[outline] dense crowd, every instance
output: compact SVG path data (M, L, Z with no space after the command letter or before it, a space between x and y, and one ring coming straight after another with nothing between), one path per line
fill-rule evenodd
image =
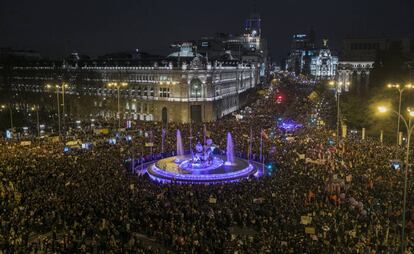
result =
M309 118L314 115L315 104L326 99L322 93L316 101L308 97L314 87L283 77L279 84L266 89L259 99L243 111L243 119L237 120L231 115L216 122L194 125L149 123L140 125L131 142L123 141L112 146L86 134L80 138L97 142L92 150L67 153L63 153L63 144L36 140L31 146L23 147L13 141L2 141L0 145L0 253L397 253L401 245L402 196L404 173L401 169L392 169L390 159L402 158L403 151L398 147L381 144L371 139L348 138L336 146L330 142L333 138L329 126L316 126ZM238 156L248 157L249 139L253 137L251 158L259 161L260 139L263 139L263 153L267 171L265 177L258 179L253 178L230 184L198 185L155 184L145 175L138 175L126 161L134 158L136 165L153 159L175 150L176 143L175 134L177 129L182 130L185 146L189 147L190 130L195 139L202 140L205 130L219 147L224 148L226 132L232 131ZM303 125L294 135L294 140L285 140L283 131L275 125L278 118L293 119ZM413 197L408 195L406 221L407 249L412 251L414 223ZM286 100L279 104L273 98L281 92ZM142 145L149 142L155 143L152 148ZM409 180L409 194L413 186ZM212 197L217 202L209 202Z

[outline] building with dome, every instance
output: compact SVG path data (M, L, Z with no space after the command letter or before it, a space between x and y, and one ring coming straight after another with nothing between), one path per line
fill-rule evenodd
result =
M68 113L81 111L90 108L90 113L94 112L92 116L108 118L115 117L117 107L109 105L110 100L116 100L117 90L107 85L111 83L127 83L126 87L120 89L122 119L145 121L176 122L180 123L213 121L237 110L245 104L245 98L249 92L259 84L259 69L257 65L224 58L220 60L211 60L190 50L187 43L179 52L174 52L167 57L159 60L145 58L139 59L100 58L96 59L73 59L65 62L41 60L24 62L11 68L5 86L15 92L35 94L34 98L40 93L54 94L54 90L46 90L46 84L58 84L63 81L69 85L65 93L68 103ZM54 105L52 100L51 107Z
M287 59L286 60L286 65L285 69L298 75L300 74L309 76L316 80L329 80L334 78L336 74L338 62L338 57L332 53L327 44L328 40L323 40L322 46L317 46L315 41L316 36L314 31L312 30L308 33L294 34L291 43L291 49Z
M8 67L6 72L0 70L0 75L6 77L4 86L15 92L42 93L50 94L56 91L45 89L46 84L58 84L62 82L69 84L64 96L73 97L67 112L78 117L86 114L92 117L112 118L117 117L116 99L118 94L118 89L107 84L127 84L119 90L121 106L121 118L139 121L152 121L185 123L214 121L239 109L246 104L249 92L264 80L266 73L267 52L265 42L261 36L260 16L251 16L245 23L242 35L221 34L215 37L175 43L173 52L164 57L151 55L137 49L130 52L111 53L94 59L88 58L75 53L63 61L53 61L41 59L21 62L17 65Z
M313 52L313 56L311 56L310 69L310 74L314 79L319 80L330 80L335 78L338 64L338 57L332 55L331 51L327 45L327 40L324 40L322 48Z

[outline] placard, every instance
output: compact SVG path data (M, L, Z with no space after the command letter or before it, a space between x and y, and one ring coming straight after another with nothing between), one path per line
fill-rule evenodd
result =
M305 232L306 234L315 235L315 228L313 227L305 227Z
M214 204L216 204L217 203L217 199L212 197L209 198L209 203Z

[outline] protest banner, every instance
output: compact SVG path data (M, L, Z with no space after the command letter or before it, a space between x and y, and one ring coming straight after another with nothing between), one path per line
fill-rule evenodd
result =
M20 144L22 146L30 146L31 145L31 141L21 141Z
M217 203L217 199L213 197L210 197L209 199L209 203L214 204L216 204Z
M314 235L315 233L316 232L314 227L305 227L305 233L307 234Z

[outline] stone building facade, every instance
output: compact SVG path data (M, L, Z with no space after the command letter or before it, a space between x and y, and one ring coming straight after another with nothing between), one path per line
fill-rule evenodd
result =
M74 99L89 98L81 107L97 108L95 114L102 117L114 117L117 107L106 107L108 100L116 100L118 93L117 89L107 85L111 83L126 83L127 85L119 89L122 118L145 121L176 122L180 123L213 121L237 110L244 104L242 97L259 84L259 67L255 64L245 64L238 61L210 62L199 56L191 58L183 59L179 62L175 61L166 62L166 61L146 63L130 61L114 62L87 60L74 63L39 62L23 66L14 66L8 74L8 87L15 92L35 93L34 97L39 96L43 93L49 93L51 98L55 90L46 88L47 84L59 84L64 81L68 86L65 92L67 96L73 95Z

